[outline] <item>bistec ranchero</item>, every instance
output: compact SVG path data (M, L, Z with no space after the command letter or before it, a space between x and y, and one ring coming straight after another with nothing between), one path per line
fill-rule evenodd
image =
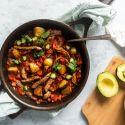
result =
M80 54L77 49L73 46L67 43L61 32L61 31L54 29L45 29L41 27L34 27L30 32L29 30L26 34L22 34L19 39L15 41L14 45L10 48L6 65L8 72L8 78L13 88L19 95L26 96L30 98L36 102L38 104L42 103L43 102L54 102L62 100L62 98L64 98L71 93L74 88L75 86L76 88L81 78L81 71L82 59Z

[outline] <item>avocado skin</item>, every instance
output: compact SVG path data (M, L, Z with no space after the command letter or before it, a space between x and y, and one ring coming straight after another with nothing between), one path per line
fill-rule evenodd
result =
M125 88L125 82L120 79L117 74L118 70L118 67L124 64L120 64L116 69L115 74L117 79L120 86Z

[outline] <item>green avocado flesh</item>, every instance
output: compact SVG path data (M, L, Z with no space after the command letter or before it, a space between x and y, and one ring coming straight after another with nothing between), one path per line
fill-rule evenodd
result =
M117 77L123 82L125 82L125 64L122 64L118 66L116 72Z
M97 86L102 95L106 97L111 97L117 95L119 88L118 82L117 81L115 77L115 76L108 72L102 72L104 73L100 73L97 78Z

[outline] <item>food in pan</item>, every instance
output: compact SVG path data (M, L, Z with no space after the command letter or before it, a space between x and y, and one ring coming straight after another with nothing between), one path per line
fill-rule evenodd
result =
M42 103L43 102L53 102L60 101L67 96L72 93L74 88L78 85L81 78L81 67L83 62L80 54L76 48L70 44L67 43L60 30L52 29L45 29L41 27L34 27L32 30L27 32L21 36L16 40L14 44L9 50L8 54L8 58L6 66L8 71L8 78L13 88L19 95L28 97L29 98L33 100L38 104Z

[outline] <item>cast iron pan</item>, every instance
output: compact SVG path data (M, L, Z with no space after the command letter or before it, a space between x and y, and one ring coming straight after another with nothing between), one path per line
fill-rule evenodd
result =
M41 26L48 29L51 28L57 29L61 30L63 35L67 40L69 39L80 38L78 34L71 28L71 25L79 24L82 23L85 27L85 31L84 36L86 36L88 28L92 21L88 18L85 18L78 20L75 22L70 22L69 24L65 24L57 21L45 19L42 19L31 21L22 25L13 31L8 37L5 41L1 49L0 58L0 71L1 79L3 83L4 87L10 96L16 101L20 104L22 105L22 110L18 112L20 113L25 109L26 106L28 109L32 109L45 111L50 110L57 110L65 106L77 97L82 90L87 80L89 72L89 68L90 64L89 63L89 59L88 52L84 43L73 43L79 51L81 53L83 61L84 62L82 66L82 76L83 76L80 82L76 88L74 89L72 93L61 101L53 103L47 103L37 104L31 100L25 97L18 95L13 89L9 83L8 79L7 72L5 65L7 60L8 50L12 47L15 40L19 38L22 34L25 34L25 32L30 30L34 28L33 27L37 26ZM9 116L12 118L14 118L14 114ZM17 116L17 114L15 115L16 116Z

